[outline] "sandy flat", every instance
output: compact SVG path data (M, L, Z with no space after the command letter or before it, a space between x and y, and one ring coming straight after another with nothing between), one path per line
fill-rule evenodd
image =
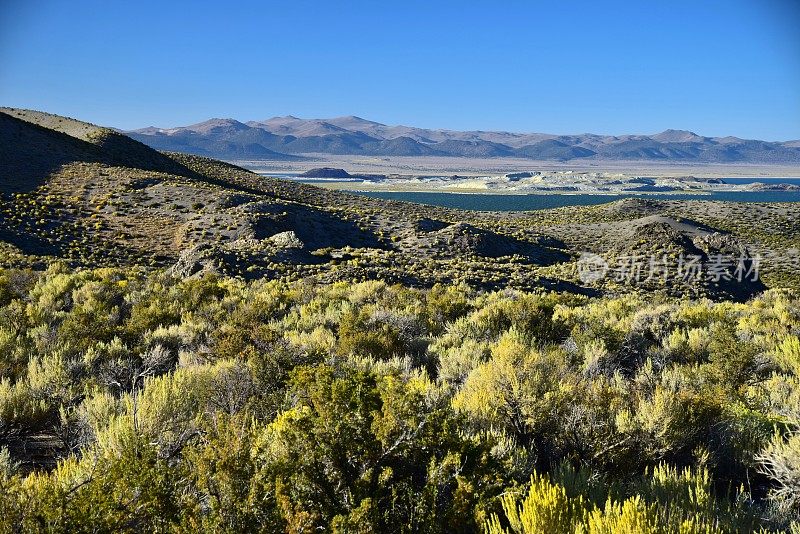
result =
M322 154L311 154L308 160L295 162L247 161L234 161L239 165L258 172L279 174L304 172L317 167L329 167L342 168L352 173L426 175L445 175L456 174L468 176L530 171L562 171L619 173L646 176L674 177L690 175L701 178L750 177L761 178L800 177L800 165L704 164L666 164L648 161L593 162L576 160L567 162L545 161L535 161L519 158L494 158L488 159L445 157L379 157L341 156Z

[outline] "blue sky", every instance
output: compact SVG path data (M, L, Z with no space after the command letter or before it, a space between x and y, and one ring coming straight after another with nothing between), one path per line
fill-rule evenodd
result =
M774 140L800 139L800 0L543 1L507 2L456 1L350 2L328 1L237 2L0 0L0 105L35 108L123 128L184 125L217 116L249 120L289 114L307 118L357 115L386 123L458 129L494 129L556 133L654 133L668 128L687 129L706 135L727 135Z

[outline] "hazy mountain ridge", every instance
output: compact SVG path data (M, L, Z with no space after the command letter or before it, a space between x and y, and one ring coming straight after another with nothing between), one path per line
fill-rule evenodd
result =
M671 162L776 164L800 162L800 141L772 142L728 137L707 137L688 131L671 129L652 135L622 135L618 136L591 134L565 135L495 131L461 131L386 125L354 116L348 116L329 119L303 119L292 116L243 123L233 119L213 119L185 127L162 128L150 127L128 132L131 137L160 150L179 151L227 159L259 159L272 160L291 159L314 153L346 155L385 156L448 156L481 158L516 157L538 160L623 160Z

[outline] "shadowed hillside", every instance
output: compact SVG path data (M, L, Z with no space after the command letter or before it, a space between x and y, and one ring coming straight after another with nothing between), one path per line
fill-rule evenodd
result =
M0 172L9 179L1 185L8 190L30 190L41 184L43 178L56 171L63 165L75 162L96 163L111 166L126 167L163 172L187 176L194 175L191 171L170 158L127 136L116 131L67 118L40 112L0 108Z

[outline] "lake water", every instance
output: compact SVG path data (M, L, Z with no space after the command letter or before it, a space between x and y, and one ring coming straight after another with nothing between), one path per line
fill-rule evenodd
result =
M376 192L350 191L364 196L426 204L450 208L479 211L525 211L572 206L582 206L603 204L626 198L647 198L659 200L713 200L739 202L800 202L800 191L715 192L706 194L634 194L612 195L588 194L497 194L475 193L468 194L437 192ZM787 183L800 186L800 178L723 178L726 183L739 185L759 182L769 184ZM271 174L271 176L292 179L305 183L316 184L332 181L323 179L300 179L295 175L279 175Z
M723 179L726 183L733 184L747 184L759 182L768 184L773 183L783 183L796 185L800 185L800 178L725 178Z
M554 194L550 195L535 194L519 195L438 193L424 192L357 192L360 194L371 197L419 203L458 209L481 211L525 211L572 206L580 206L604 204L625 198L647 198L657 200L716 200L740 202L800 202L800 192L743 192L715 193L704 195L679 194L639 195Z

